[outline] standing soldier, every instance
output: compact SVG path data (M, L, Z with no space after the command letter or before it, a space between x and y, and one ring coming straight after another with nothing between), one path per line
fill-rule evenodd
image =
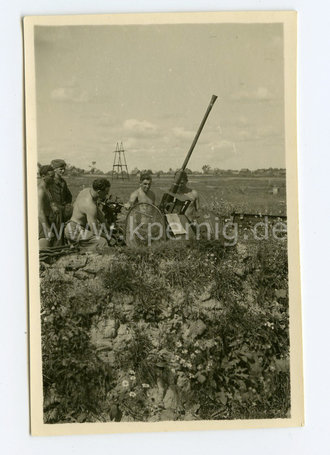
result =
M50 187L50 191L52 198L52 206L53 210L56 214L56 224L57 228L63 232L62 223L64 223L70 219L72 212L72 208L71 204L72 200L72 195L67 185L66 181L62 177L65 172L66 164L64 160L60 159L55 159L51 161L51 165L55 172L55 176L53 184ZM56 244L59 245L63 244L63 237L56 241Z
M40 181L38 185L38 210L39 232L39 237L38 235L40 249L47 248L53 245L55 240L54 232L52 230L52 225L55 219L55 215L52 209L52 197L49 190L54 181L54 171L51 165L40 166L39 174L40 176Z

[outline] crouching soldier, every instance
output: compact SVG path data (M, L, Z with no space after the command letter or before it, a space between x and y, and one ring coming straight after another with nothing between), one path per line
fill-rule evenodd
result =
M100 251L106 249L108 245L105 235L110 235L106 221L103 213L99 207L100 202L104 201L108 196L110 189L110 182L104 178L100 178L93 181L92 187L83 189L78 195L74 203L72 216L66 225L64 232L65 237L70 244L78 245L87 251Z

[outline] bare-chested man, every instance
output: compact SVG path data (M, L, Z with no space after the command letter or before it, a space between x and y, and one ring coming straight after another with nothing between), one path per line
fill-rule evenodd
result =
M155 204L155 195L153 191L151 191L152 177L146 173L142 173L140 177L140 187L131 194L129 201L125 206L127 208L131 207L137 204L142 202L144 203Z
M53 243L55 237L54 232L52 232L51 226L55 219L55 215L52 208L52 197L50 191L50 187L54 181L54 169L49 165L45 165L40 167L39 174L41 179L38 185L38 210L39 232L39 248L41 249L50 247Z
M176 194L176 197L181 200L189 200L190 203L185 213L186 216L191 220L195 219L198 215L199 205L199 199L198 192L192 189L187 186L188 182L188 177L186 172L182 172L182 178L181 183Z
M97 251L106 248L108 244L106 239L101 236L105 234L105 230L102 231L102 227L108 229L104 215L98 206L99 202L105 200L109 193L110 187L110 181L104 178L100 178L93 181L92 187L83 189L78 195L73 207L73 211L71 219L67 224L65 228L65 238L72 244L77 244L84 249L88 251Z

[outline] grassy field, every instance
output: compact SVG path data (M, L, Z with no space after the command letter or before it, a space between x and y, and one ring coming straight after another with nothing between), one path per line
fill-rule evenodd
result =
M201 207L208 210L217 209L219 205L225 207L229 210L278 215L285 215L286 211L286 185L285 178L273 177L233 177L193 175L189 180L189 186L198 191L200 197ZM130 193L138 187L139 183L137 177L132 177L128 180L121 180L117 179L111 180L111 192L113 196L117 196L120 201L127 202ZM70 176L66 177L68 185L75 199L79 191L85 187L90 186L96 175L85 175L77 177ZM156 202L159 203L164 192L168 191L174 177L166 175L158 178L154 176L152 188L156 195ZM273 187L278 187L278 194L273 194Z

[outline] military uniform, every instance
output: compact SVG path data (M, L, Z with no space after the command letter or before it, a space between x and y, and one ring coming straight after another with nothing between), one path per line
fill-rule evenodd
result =
M49 188L49 192L51 196L51 205L54 212L56 216L56 220L55 222L58 232L64 232L62 225L71 218L72 210L71 201L72 203L72 195L68 187L66 182L60 175L56 174L54 181ZM66 164L64 160L57 159L50 162L55 171L59 168L65 168ZM64 242L64 238L62 234L62 238L56 241L56 246L62 245Z

